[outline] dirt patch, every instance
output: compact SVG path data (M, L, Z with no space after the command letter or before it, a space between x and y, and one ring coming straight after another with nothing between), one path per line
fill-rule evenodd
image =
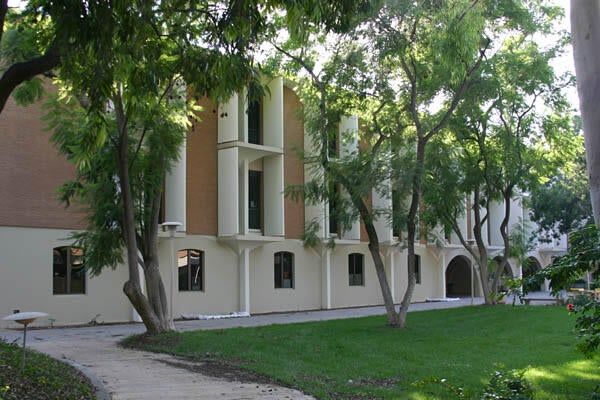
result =
M210 360L194 361L184 358L178 358L175 360L159 360L162 362L171 366L184 369L207 376L223 379L232 382L267 384L274 384L282 386L282 383L262 374L242 368L241 367L223 362L212 361Z
M119 342L120 346L137 350L149 348L151 349L157 347L173 347L181 342L181 334L178 332L168 332L163 334L157 335L142 334L130 336Z

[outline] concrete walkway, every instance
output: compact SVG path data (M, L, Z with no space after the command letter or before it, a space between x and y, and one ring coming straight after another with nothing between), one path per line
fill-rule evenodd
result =
M96 381L104 389L100 393L100 399L143 399L147 400L162 399L312 399L298 391L274 385L249 382L243 382L206 375L192 370L202 370L202 362L192 365L187 361L169 355L127 350L118 346L117 342L127 336L146 331L141 323L89 327L30 330L28 334L28 346L57 358L70 362ZM385 314L384 307L365 307L348 309L271 314L240 318L212 320L176 321L176 329L180 331L229 328L349 318ZM411 304L409 311L415 311L466 306L471 304L471 298L451 302L436 302ZM22 334L21 330L0 330L0 337L10 342L20 342ZM475 304L482 304L482 298L475 298Z

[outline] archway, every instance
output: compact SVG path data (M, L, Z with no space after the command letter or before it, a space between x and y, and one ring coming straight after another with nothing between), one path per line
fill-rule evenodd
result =
M446 269L445 275L446 279L446 297L465 297L471 295L471 266L469 260L463 256L457 256L451 260Z
M533 275L538 271L541 270L541 265L538 260L534 257L528 257L523 264L522 269L522 276L525 283L524 285L524 289L529 292L534 291L541 291L543 281L527 281L525 280Z

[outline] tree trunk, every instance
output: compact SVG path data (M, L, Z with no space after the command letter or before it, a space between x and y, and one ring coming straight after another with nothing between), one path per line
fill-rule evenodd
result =
M395 327L399 327L399 317L394 305L393 298L386 275L384 263L381 256L378 236L374 225L371 221L370 214L365 203L362 199L353 199L353 202L358 209L363 221L369 240L369 249L374 263L384 302L388 322L388 326Z
M583 123L584 136L592 206L596 225L600 224L600 114L597 109L600 102L600 51L598 51L600 44L600 5L599 1L583 0L571 0L571 28L574 59L577 81L577 86Z
M412 197L407 220L407 273L408 281L406 290L399 311L399 328L406 328L406 318L416 283L415 273L415 265L416 261L414 244L416 239L417 231L416 221L420 200L422 180L422 175L424 170L425 150L426 140L419 134L417 145L416 162L416 167L412 184Z
M134 203L131 188L131 183L129 169L129 152L127 128L127 119L124 113L121 97L117 95L114 102L116 119L119 136L118 173L124 213L123 228L127 250L127 262L129 273L129 280L124 284L123 291L144 322L148 333L153 335L168 331L171 327L164 325L153 309L150 303L141 290L139 276L138 248L135 225ZM147 278L151 285L156 285L156 274L151 273ZM148 285L149 292L155 288Z
M481 214L480 198L481 194L479 188L475 188L473 195L474 195L473 206L472 208L475 222L473 226L473 233L478 251L479 280L482 288L485 304L490 305L496 303L492 297L492 291L488 281L489 271L487 249L482 232L484 224ZM489 213L488 215L488 224L489 222Z

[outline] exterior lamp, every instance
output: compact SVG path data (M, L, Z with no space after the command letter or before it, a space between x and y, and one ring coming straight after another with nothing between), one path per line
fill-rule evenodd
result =
M170 252L170 288L169 311L169 323L171 328L174 328L173 307L174 290L175 272L175 256L174 243L175 233L178 227L183 223L170 221L171 222L165 222L160 225L164 228L167 228L169 232Z
M23 338L22 369L22 373L24 373L26 353L25 349L26 347L26 342L27 326L38 318L47 316L48 314L41 312L21 312L12 314L3 318L3 320L9 321L13 321L20 324L24 326L23 334Z

